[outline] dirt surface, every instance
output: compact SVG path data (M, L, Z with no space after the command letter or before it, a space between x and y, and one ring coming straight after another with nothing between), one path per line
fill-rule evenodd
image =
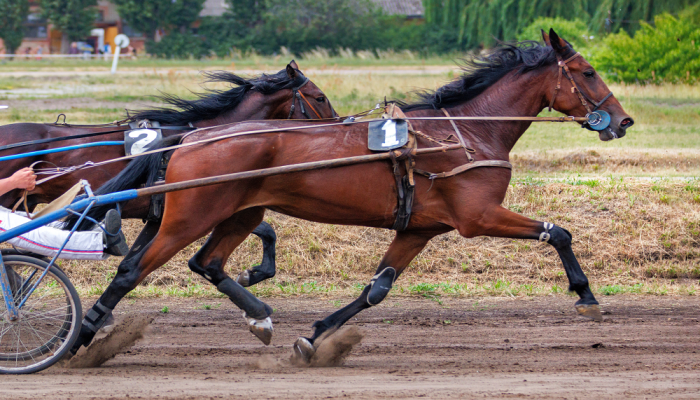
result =
M291 345L299 335L309 335L312 322L337 309L340 303L327 299L265 299L274 309L275 336L272 345L266 348L248 333L239 311L224 299L184 299L126 300L114 311L118 320L126 314L140 313L157 315L143 339L126 352L95 369L71 369L55 367L34 375L0 377L2 398L174 398L395 398L621 398L698 398L700 391L699 297L601 297L605 320L600 324L575 316L572 296L549 296L531 298L495 298L443 299L442 305L428 299L391 298L347 323L357 327L364 337L340 366L328 368L303 368L290 366ZM167 305L169 313L158 312ZM93 302L84 299L86 309Z

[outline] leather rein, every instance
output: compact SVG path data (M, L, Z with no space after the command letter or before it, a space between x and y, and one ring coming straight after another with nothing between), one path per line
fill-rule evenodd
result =
M317 111L300 90L304 86L311 80L306 77L304 82L298 86L291 89L293 95L292 99L292 103L289 114L287 119L291 119L295 110L297 100L299 101L299 105L302 113L306 119L313 119L308 113L304 106L304 102L312 110L316 117L316 119L323 119Z

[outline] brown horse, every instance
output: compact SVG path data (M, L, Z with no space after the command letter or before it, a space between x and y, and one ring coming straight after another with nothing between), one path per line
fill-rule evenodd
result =
M223 267L230 254L260 222L266 209L317 222L391 228L397 216L397 190L392 164L382 161L351 166L272 176L167 193L163 222L156 236L146 247L121 262L117 275L93 308L93 317L87 319L74 350L89 343L95 333L89 326L98 327L122 298L150 273L161 266L180 250L213 229L212 235L190 262L190 268L202 275L245 311L254 334L266 341L270 340L269 308L225 274ZM394 281L434 236L455 230L467 238L483 235L499 237L537 240L551 244L560 256L572 290L580 296L575 309L584 316L599 318L598 304L571 248L572 236L568 231L552 224L532 220L501 207L511 178L511 170L506 168L476 168L444 178L430 179L416 176L413 210L407 229L398 232L378 267L376 274L357 300L314 325L315 331L311 338L298 338L294 350L307 360L314 352L314 341L327 330L339 327L362 310L377 304L387 295ZM584 116L593 108L583 97L606 102L593 104L611 116L612 122L609 128L599 133L602 140L623 136L633 122L589 63L551 29L549 35L543 33L546 47L532 42L501 46L489 55L474 59L462 77L432 93L425 93L419 103L406 106L408 117L443 116L443 107L453 116L536 116L548 105L567 115ZM363 124L328 127L319 122L316 127L226 139L215 146L206 144L177 150L173 155L166 178L169 183L242 171L368 154L367 127ZM509 159L509 153L530 122L494 120L456 123L476 161ZM415 159L417 169L438 173L471 163L463 150L419 155ZM435 147L435 142L456 134L450 122L413 122L414 129L426 135L417 135L418 148ZM200 132L189 141L252 130L299 127L304 123L252 122ZM581 93L572 92L574 84Z
M246 78L222 71L205 74L209 82L222 82L234 86L228 90L214 90L198 95L197 99L190 101L169 95L161 96L162 100L177 109L161 108L139 111L131 115L131 121L147 120L160 122L164 126L192 126L200 128L248 120L271 119L301 119L332 118L337 116L330 102L322 91L300 71L295 61L291 61L284 69L275 74ZM21 142L77 135L94 132L113 132L104 135L22 147L0 151L0 156L93 142L124 140L124 131L128 126L115 126L99 127L25 123L0 126L0 146ZM140 157L131 162L124 161L106 164L96 168L89 168L57 177L37 186L27 197L30 212L37 204L50 202L64 193L81 179L86 179L95 187L100 187L130 165L132 169L138 169L137 164L160 166L161 154ZM58 166L72 166L91 161L96 163L125 156L124 146L103 146L86 148L0 162L0 177L9 176L17 170L39 161ZM252 269L248 281L253 283L274 276L275 243L276 237L273 228L264 222L252 232L263 240L263 262ZM131 200L121 205L123 218L148 219L151 198ZM132 187L153 182L158 172L153 169L150 174L121 176L121 184ZM158 218L150 218L134 246L149 242L160 224ZM0 205L9 208L15 204L23 193L19 190L14 190L0 197ZM159 147L177 143L184 131L163 129L164 141ZM103 190L116 191L123 187L107 187Z

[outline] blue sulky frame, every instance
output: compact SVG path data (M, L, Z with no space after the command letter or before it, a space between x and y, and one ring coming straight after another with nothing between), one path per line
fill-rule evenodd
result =
M88 197L77 201L63 208L9 230L0 234L0 243L63 218L71 214L80 215L79 219L64 242L60 247L57 254L53 257L47 267L19 303L15 302L10 285L7 271L0 255L0 286L2 290L3 298L9 314L9 318L13 320L19 317L19 310L21 309L53 265L79 225L93 206L120 202L130 200L137 197L137 190L130 190L118 192L105 195L95 196L90 189L88 184L84 182L84 189L88 193ZM23 293L24 288L19 293Z

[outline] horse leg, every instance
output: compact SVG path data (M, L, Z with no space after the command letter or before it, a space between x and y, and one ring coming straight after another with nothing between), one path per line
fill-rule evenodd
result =
M267 223L263 221L251 232L262 240L263 248L263 255L262 262L250 269L247 269L238 275L237 282L244 287L248 287L275 276L276 270L275 260L276 256L275 254L276 236L274 229Z
M227 294L234 304L245 311L244 316L248 323L250 331L266 345L270 343L273 331L271 320L272 309L267 305L261 302L236 282L231 279L224 271L224 267L229 256L262 220L265 210L261 208L254 208L238 212L216 226L204 245L188 262L189 268L202 276L217 287L222 293Z
M180 218L176 217L169 220L165 219L157 235L140 251L132 253L123 259L119 266L115 277L95 305L88 312L83 320L81 331L78 338L71 350L74 355L81 346L87 346L91 341L96 333L104 324L113 310L121 299L141 282L146 276L166 262L186 245L203 236L219 222L200 221L193 223L187 220L187 216L183 215ZM243 288L239 286L241 291L245 292L256 301L250 301L251 307L261 310L266 310L266 306ZM253 311L246 310L251 317Z
M493 211L484 214L476 229L469 227L459 230L462 235L468 237L479 235L537 240L548 243L555 248L563 264L569 283L569 290L577 293L580 298L575 304L575 308L580 315L599 321L602 319L598 303L590 289L588 280L581 268L572 250L572 234L566 230L551 223L536 221L510 211L498 205Z
M363 310L378 304L384 299L389 292L395 280L409 263L419 254L434 234L424 234L404 232L398 232L380 263L376 273L368 285L363 290L358 298L343 308L337 311L321 321L316 321L313 325L315 332L311 338L299 337L294 345L294 353L307 363L315 352L314 342L325 332L339 328L351 318Z

